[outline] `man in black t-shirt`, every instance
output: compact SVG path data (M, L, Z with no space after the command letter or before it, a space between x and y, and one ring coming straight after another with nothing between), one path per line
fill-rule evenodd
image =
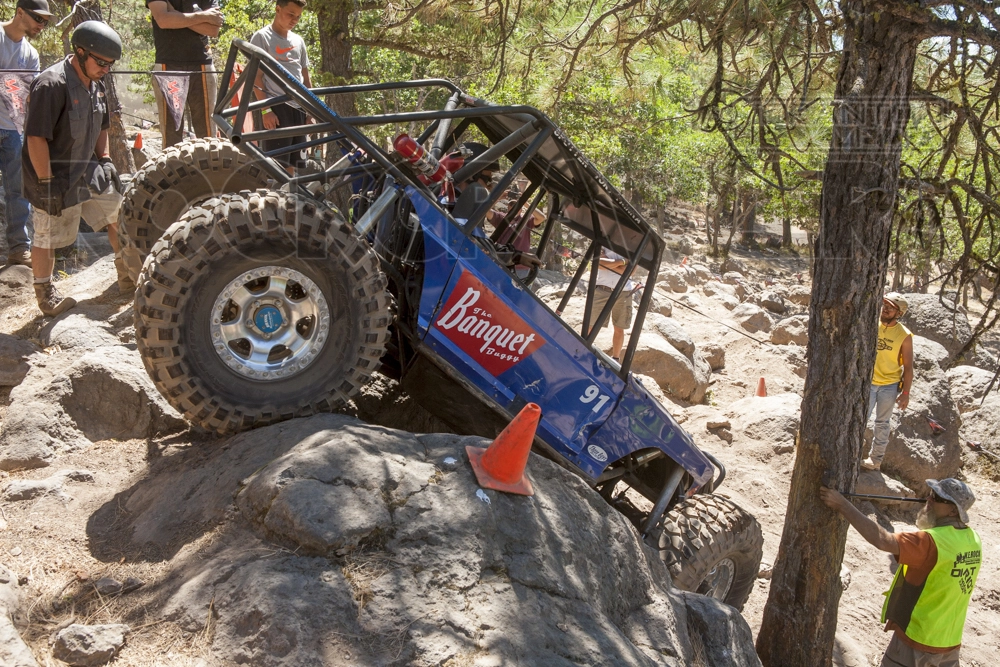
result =
M144 0L151 13L155 53L155 71L191 71L185 109L190 111L195 134L201 137L215 136L214 127L211 118L216 99L217 83L208 38L217 36L224 19L218 7L218 0ZM167 100L158 83L154 81L154 91L157 101L159 121L164 148L182 141L182 127L178 128L170 111Z
M40 74L30 85L24 126L25 146L22 153L23 193L32 205L34 236L31 250L35 292L39 308L45 316L56 316L75 305L75 299L62 297L52 283L55 250L75 243L81 217L95 230L107 229L122 290L135 287L128 277L117 236L117 219L122 199L118 175L108 153L108 131L110 120L103 78L122 53L120 37L101 21L86 21L77 26L72 36L73 54Z

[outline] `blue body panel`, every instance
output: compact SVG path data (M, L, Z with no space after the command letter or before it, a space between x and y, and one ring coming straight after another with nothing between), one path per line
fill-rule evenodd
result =
M709 480L714 472L710 463L673 419L630 375L628 384L600 361L584 340L571 331L561 319L498 265L483 249L413 187L406 191L420 220L424 236L425 267L418 321L418 335L426 346L502 409L533 401L541 407L542 417L536 435L571 463L595 480L609 464L628 454L643 449L658 448L686 468L700 485Z

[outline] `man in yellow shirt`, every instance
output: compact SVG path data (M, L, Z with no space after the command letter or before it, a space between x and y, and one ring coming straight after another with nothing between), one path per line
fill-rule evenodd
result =
M902 410L907 408L913 376L913 356L912 333L897 320L906 313L908 305L904 297L898 293L892 292L884 296L878 331L877 352L870 391L867 415L869 419L875 411L871 454L861 464L864 469L879 470L889 439L891 417L894 403Z

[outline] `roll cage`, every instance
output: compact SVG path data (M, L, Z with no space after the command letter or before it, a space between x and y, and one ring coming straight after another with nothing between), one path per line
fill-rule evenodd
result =
M522 232L545 195L549 194L549 207L534 254L540 257L551 244L558 224L590 241L555 313L561 314L589 267L589 283L580 336L592 349L600 329L607 323L613 307L637 268L648 271L628 344L616 373L626 379L653 291L664 246L663 240L545 113L526 105L497 105L464 92L448 80L439 79L307 88L264 50L237 38L230 49L213 117L217 125L235 146L260 162L271 177L290 190L314 197L310 184L333 184L333 189L348 187L360 178L390 176L396 183L414 187L469 237L484 224L488 214L520 174L527 178L530 184L495 228L494 241L513 227L512 239ZM436 196L399 158L370 139L361 128L395 124L424 125L416 139L419 145L432 140L430 154L438 158L454 148L470 125L478 130L493 144L484 154L468 161L453 175L455 184L464 181L501 156L513 163L464 225L456 221ZM439 89L449 95L443 109L348 117L335 114L320 97L338 94ZM286 101L297 104L317 123L285 128L246 131L248 116ZM290 175L274 157L321 146L332 148L344 157L317 173ZM604 307L595 315L593 307L602 247L623 256L628 264ZM257 73L263 71L284 93L279 96L256 101L252 92ZM264 151L257 141L304 136L308 139L277 150ZM240 73L237 60L242 55L247 61ZM534 279L534 269L526 281Z

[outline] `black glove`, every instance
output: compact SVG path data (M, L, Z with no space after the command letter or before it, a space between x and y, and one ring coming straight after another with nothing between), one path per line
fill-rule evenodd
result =
M56 217L60 216L63 211L63 197L68 189L68 184L65 178L54 177L46 181L39 181L40 196L41 200L40 208L51 216Z
M99 163L102 167L108 179L113 183L115 188L118 193L123 193L123 186L115 166L112 160L109 156L99 158Z

